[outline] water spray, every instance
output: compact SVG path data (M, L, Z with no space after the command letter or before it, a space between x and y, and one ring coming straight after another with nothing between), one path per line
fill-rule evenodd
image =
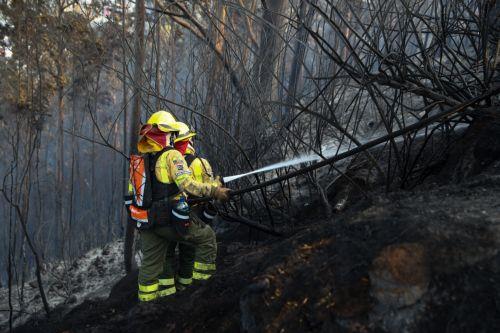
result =
M297 157L279 162L248 172L240 174L229 176L223 177L224 184L240 178L246 177L250 175L266 172L272 171L278 169L303 163L320 161L324 158L315 153L310 154L304 154ZM325 149L322 155L327 159L332 157L337 154L341 154L350 151L350 145L345 144L339 150L338 146L335 146ZM426 135L425 129L423 129L418 131L415 138L419 138ZM376 141L381 138L376 139L370 138L360 140L361 144L364 144L372 140ZM464 128L468 126L467 124L463 124L456 126L455 130ZM396 143L403 141L403 137L398 137L394 139ZM375 146L377 146L385 143L386 142L381 142Z

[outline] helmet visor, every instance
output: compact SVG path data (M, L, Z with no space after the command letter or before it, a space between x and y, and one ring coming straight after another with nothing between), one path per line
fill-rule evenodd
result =
M177 124L156 124L156 125L160 131L168 133L169 132L177 132L179 131L178 126L175 125Z
M184 140L188 140L195 136L197 134L193 131L189 131L189 132L180 134L176 137L175 142L184 141Z

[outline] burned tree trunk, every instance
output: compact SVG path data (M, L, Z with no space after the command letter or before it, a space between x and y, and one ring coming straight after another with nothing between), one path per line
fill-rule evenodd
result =
M139 0L136 5L136 18L135 55L134 87L133 88L134 93L132 117L130 125L130 141L130 152L133 153L137 151L137 133L139 129L141 115L142 93L143 71L142 66L144 62L144 38L145 16L145 7L144 0ZM134 254L135 228L129 217L129 220L126 225L125 246L124 256L126 271L129 272L133 270L136 265Z

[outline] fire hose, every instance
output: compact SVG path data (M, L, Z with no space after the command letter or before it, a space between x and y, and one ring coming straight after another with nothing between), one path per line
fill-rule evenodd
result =
M229 196L235 196L254 191L309 172L330 164L340 161L395 138L404 135L417 131L424 127L433 123L449 117L492 96L500 93L500 85L483 94L468 101L437 114L430 116L404 128L390 133L349 150L318 162L264 182L241 189L231 191ZM194 198L189 200L190 203L195 203L206 202L213 199L205 197L203 198Z

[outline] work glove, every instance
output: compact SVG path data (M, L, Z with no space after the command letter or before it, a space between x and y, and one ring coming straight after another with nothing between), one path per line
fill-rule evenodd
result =
M220 202L224 203L225 202L229 201L230 195L230 191L232 191L228 188L222 187L217 187L214 192L213 197Z
M223 180L220 176L216 176L214 180L215 183L219 185L217 186L223 186L224 184Z

